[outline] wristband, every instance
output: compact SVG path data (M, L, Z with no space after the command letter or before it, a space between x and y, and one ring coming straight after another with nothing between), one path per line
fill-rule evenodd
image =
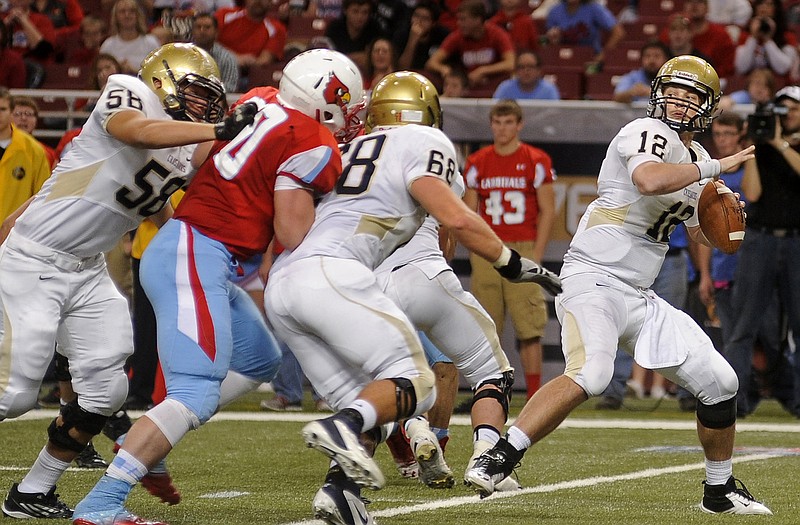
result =
M700 161L692 163L697 167L699 174L699 180L710 179L716 177L721 173L721 165L720 161L716 159Z
M507 246L503 245L503 247L500 256L492 263L494 268L500 268L507 265L511 258L512 252Z

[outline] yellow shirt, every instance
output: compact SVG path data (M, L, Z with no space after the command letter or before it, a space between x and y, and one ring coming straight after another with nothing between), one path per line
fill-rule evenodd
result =
M35 138L12 125L12 136L11 141L0 160L0 220L7 218L32 196L36 194L51 174L50 164L44 150Z
M158 229L152 221L145 219L137 229L133 242L130 256L136 259L141 259L143 253L149 243L157 233ZM183 190L179 190L171 196L169 202L175 209L185 193Z

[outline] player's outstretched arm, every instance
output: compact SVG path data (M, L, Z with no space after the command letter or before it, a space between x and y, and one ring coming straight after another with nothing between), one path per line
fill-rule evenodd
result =
M220 122L216 124L154 119L148 118L138 111L131 110L118 112L109 119L106 125L107 131L117 139L133 147L145 149L156 149L181 146L215 140L231 140L244 128L253 122L257 107L251 103L241 104Z
M417 178L410 186L410 193L418 202L446 228L450 230L459 242L472 252L492 263L501 275L512 282L535 282L554 295L561 293L561 284L558 277L535 262L521 257L517 252L506 247L486 222L476 213L468 208L462 200L458 198L444 181L432 176Z

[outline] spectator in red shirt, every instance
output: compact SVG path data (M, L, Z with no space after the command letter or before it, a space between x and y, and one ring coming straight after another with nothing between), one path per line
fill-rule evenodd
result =
M451 67L447 62L454 57L467 72L470 84L475 86L486 83L490 80L501 80L509 78L514 69L515 57L514 47L510 37L506 32L493 24L486 22L486 8L481 0L466 0L459 6L457 15L458 30L448 36L426 64L426 68L437 73L443 77L450 71Z
M233 53L240 67L259 66L267 65L283 59L283 50L286 42L287 32L285 27L280 21L268 15L269 0L246 0L243 8L221 8L215 14L219 29L217 41L226 48Z
M539 43L539 35L538 30L526 7L528 3L523 0L499 0L500 9L489 21L508 32L511 38L517 52L528 50L537 50Z
M0 68L0 87L13 88L26 88L26 70L24 62L20 54L15 51L9 49L9 29L4 23L0 23L0 64L3 64Z
M78 0L34 0L31 6L32 11L45 15L49 18L56 30L56 35L58 42L72 34L76 34L79 30L81 22L85 16Z
M714 68L721 79L730 77L734 72L734 58L736 46L723 25L707 21L708 5L707 0L685 0L683 14L689 21L692 37L692 46L708 60ZM669 45L668 29L666 26L660 34L660 39Z
M55 27L47 16L30 10L33 0L8 0L9 9L2 14L3 21L10 28L11 48L19 52L25 58L30 58L42 62L47 62L52 58L56 39Z
M105 21L92 15L88 15L82 20L79 33L80 41L80 45L72 49L66 50L65 63L79 65L90 65L98 55L100 47L107 35L107 27Z

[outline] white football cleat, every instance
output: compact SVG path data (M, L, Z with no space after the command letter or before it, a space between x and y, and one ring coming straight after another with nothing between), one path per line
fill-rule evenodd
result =
M431 488L452 488L455 483L452 471L445 462L443 452L436 436L430 429L427 421L423 418L416 418L407 422L406 431L410 445L419 466L419 476L421 481Z
M700 509L705 512L713 514L771 515L773 514L771 510L752 496L741 481L731 476L725 485L710 485L704 482L704 496L700 504Z

